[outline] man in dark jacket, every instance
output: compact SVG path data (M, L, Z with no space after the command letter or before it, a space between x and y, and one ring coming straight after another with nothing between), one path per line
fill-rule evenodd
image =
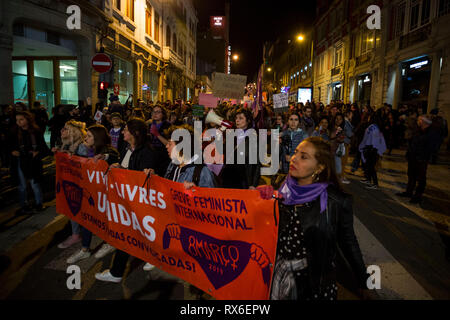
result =
M419 129L415 135L409 140L407 153L406 155L408 162L408 183L406 192L399 193L396 195L403 197L411 197L410 203L420 203L426 186L426 175L428 164L439 143L439 133L431 126L432 120L428 117L423 115L418 118L417 122ZM418 183L417 189L416 187L416 183Z
M47 109L42 105L41 105L39 101L35 101L33 105L33 107L31 111L34 115L36 124L37 124L40 129L42 133L45 133L49 120Z

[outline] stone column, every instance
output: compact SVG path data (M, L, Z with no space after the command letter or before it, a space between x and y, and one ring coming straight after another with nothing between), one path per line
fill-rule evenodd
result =
M429 112L433 109L437 107L438 98L440 81L441 70L440 65L440 61L442 56L442 52L438 51L431 55L432 63L432 67L429 90L427 112Z
M0 67L2 79L2 84L0 87L0 104L13 104L14 100L13 82L12 69L12 57L13 43L13 39L12 35L5 33L0 33Z

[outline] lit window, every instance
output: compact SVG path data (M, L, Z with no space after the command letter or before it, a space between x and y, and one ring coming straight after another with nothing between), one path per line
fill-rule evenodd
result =
M150 35L151 37L152 33L152 8L147 2L146 17L145 27L146 29L146 34Z

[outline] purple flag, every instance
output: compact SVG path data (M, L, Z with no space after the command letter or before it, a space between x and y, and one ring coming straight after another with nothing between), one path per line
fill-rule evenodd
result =
M263 98L262 89L263 67L263 65L261 65L258 75L256 91L256 97L252 105L252 107L253 111L258 110L258 114L256 118L254 119L255 123L255 128L260 129L264 127L264 110L262 107Z

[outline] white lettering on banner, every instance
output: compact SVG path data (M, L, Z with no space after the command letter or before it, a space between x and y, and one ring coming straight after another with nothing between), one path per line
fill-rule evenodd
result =
M241 100L243 97L247 79L247 77L242 75L218 73L217 72L213 74L213 95L218 98L224 98Z
M81 10L79 6L75 5L69 5L71 6L67 7L66 14L71 14L67 20L66 25L69 30L73 30L75 29L80 30L81 28Z
M372 30L376 29L380 30L381 28L381 10L379 6L375 5L370 5L367 9L367 14L371 14L367 21L367 25L368 29Z
M277 94L273 95L274 109L286 107L290 106L289 105L289 97L288 93L279 93L281 94Z

